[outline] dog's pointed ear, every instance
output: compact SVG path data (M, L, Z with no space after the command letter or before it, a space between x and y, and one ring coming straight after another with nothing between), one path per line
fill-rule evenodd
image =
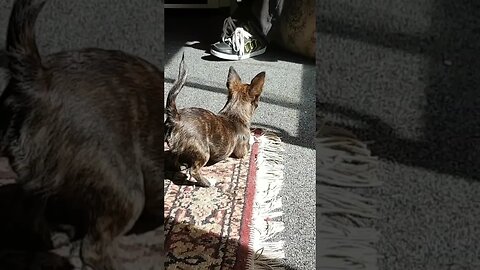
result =
M257 74L252 80L250 84L250 95L256 97L260 95L263 89L265 78L265 72L260 72L262 73Z
M234 66L230 66L228 76L226 85L229 90L231 86L238 83L241 83L241 79L240 77L233 67Z

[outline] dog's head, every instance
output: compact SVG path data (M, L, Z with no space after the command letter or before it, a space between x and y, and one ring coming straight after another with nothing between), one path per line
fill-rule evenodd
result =
M227 102L221 112L221 113L233 116L237 116L245 121L249 121L258 105L260 96L262 92L265 79L265 72L261 72L254 77L249 84L242 82L240 77L233 67L230 66L226 85L228 89L228 97Z

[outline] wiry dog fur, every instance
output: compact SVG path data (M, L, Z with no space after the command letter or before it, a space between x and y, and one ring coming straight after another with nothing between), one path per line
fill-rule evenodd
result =
M112 259L116 239L130 230L140 216L149 216L163 223L163 84L163 72L143 59L118 51L93 48L56 53L42 58L37 49L34 32L34 23L46 0L17 0L14 5L9 22L7 37L7 49L11 79L0 99L0 151L7 155L14 170L18 176L18 182L26 192L40 195L44 200L61 202L80 218L85 234L82 241L81 256L84 265L101 270L122 269Z
M227 80L228 96L227 102L221 111L217 114L201 108L185 108L177 110L175 99L185 84L187 74L184 62L184 57L181 59L178 77L167 97L166 111L167 117L165 124L166 128L166 133L165 137L170 149L171 165L175 170L183 166L189 169L191 177L196 179L198 186L210 187L209 181L200 174L200 169L207 165L212 165L230 156L241 158L247 154L249 148L250 130L250 124L252 116L258 105L260 96L262 92L265 78L265 72L258 73L249 84L242 83L240 78L234 68L230 66Z

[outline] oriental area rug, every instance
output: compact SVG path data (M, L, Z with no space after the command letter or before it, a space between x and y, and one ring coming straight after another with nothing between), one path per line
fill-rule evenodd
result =
M202 168L203 174L213 185L207 188L190 185L181 184L172 179L165 179L165 266L166 270L181 269L241 270L246 269L285 269L282 262L284 258L283 243L279 237L284 228L284 223L278 220L282 213L281 199L279 194L283 183L283 144L276 134L255 128L252 132L251 148L248 155L241 159L230 158L214 165Z

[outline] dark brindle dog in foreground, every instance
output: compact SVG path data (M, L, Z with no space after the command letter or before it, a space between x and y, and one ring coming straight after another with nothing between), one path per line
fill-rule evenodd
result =
M187 74L185 68L184 57L181 58L178 77L167 97L166 111L167 117L165 124L166 128L165 138L170 149L168 161L172 163L167 166L175 170L185 167L189 169L191 177L195 178L199 186L207 187L211 185L207 179L200 174L200 169L205 166L212 165L229 157L243 158L248 152L251 133L250 124L253 114L258 105L260 96L262 92L265 78L265 72L261 72L254 77L250 84L243 83L234 68L230 67L227 80L228 96L227 102L218 115L207 110L199 108L185 108L177 110L175 99L185 84Z
M11 76L9 83L0 98L0 151L7 156L18 177L17 181L25 192L39 196L47 205L56 201L74 213L84 234L81 242L80 255L85 268L107 270L122 269L112 258L117 238L130 231L139 218L148 217L163 222L163 88L164 81L163 72L144 60L120 51L98 49L94 48L63 52L41 57L35 42L34 23L46 0L17 0L14 4L8 27L6 48Z

